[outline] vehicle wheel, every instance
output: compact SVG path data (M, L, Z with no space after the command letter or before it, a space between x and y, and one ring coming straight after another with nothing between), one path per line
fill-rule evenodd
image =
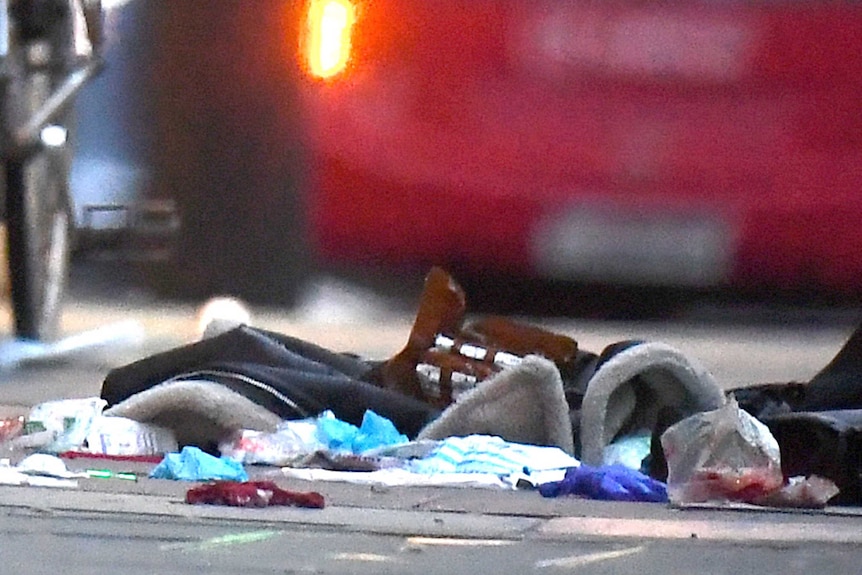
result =
M5 168L8 260L15 333L17 337L39 340L49 340L58 336L62 301L68 277L70 232L71 219L67 200L64 162L52 152L41 152L22 161L7 162Z

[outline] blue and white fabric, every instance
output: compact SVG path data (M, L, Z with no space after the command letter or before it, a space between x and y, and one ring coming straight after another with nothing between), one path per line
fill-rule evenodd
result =
M442 473L481 473L502 476L531 473L579 466L580 462L557 447L538 446L508 442L497 436L481 435L472 435L463 437L452 437L442 440L436 448L425 457L411 462L410 469L417 473L429 474Z

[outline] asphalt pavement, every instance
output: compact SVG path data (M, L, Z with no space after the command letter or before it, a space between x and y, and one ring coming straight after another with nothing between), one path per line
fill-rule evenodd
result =
M664 505L612 503L566 498L547 499L532 491L504 491L478 488L380 487L281 478L276 468L253 468L254 477L278 478L279 484L295 491L320 491L327 503L323 510L284 508L242 509L184 504L187 483L146 479L143 467L138 482L83 478L76 489L0 486L0 560L14 573L105 573L122 569L124 573L186 573L205 568L210 573L473 573L492 569L501 573L548 572L611 573L856 573L862 557L862 512L854 508L831 508L821 511L782 511L748 507L672 508ZM43 401L96 395L109 369L196 338L198 305L159 302L133 291L97 299L72 294L64 315L65 346L6 363L15 344L11 339L0 345L0 414L18 414ZM754 383L807 380L831 358L855 326L849 321L756 325L749 322L670 321L646 323L588 321L544 317L533 321L573 336L584 349L599 350L609 343L630 338L661 340L702 361L727 388ZM337 284L322 286L298 310L252 309L255 324L308 340L328 348L381 358L397 351L405 343L413 315L377 296ZM0 310L0 332L9 333L10 317L6 308ZM69 462L70 467L93 463Z

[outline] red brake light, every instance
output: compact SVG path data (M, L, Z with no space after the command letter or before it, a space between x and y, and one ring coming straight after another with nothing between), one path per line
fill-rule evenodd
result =
M350 0L310 0L307 8L304 53L304 58L307 65L307 71L313 76L324 79L330 78L339 74L347 67L351 51L351 36L356 17L356 5Z

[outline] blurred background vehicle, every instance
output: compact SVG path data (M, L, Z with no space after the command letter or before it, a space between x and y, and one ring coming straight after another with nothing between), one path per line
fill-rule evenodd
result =
M88 242L80 248L81 258L120 261L114 268L165 297L188 298L232 293L256 301L291 303L305 270L304 232L300 232L297 177L303 169L294 150L298 148L297 114L292 111L295 61L281 43L292 36L284 19L276 16L286 2L203 2L150 0L112 3L106 9L106 70L78 105L80 117L89 119L73 177L78 216Z
M424 274L430 265L442 265L470 286L504 279L606 289L643 288L666 294L719 290L855 301L862 289L862 122L857 96L862 85L862 3L822 1L639 2L632 0L473 0L469 1L368 0L149 0L124 8L135 12L139 71L129 83L146 112L145 197L175 201L180 224L170 263L147 272L147 282L160 292L177 295L230 293L253 300L291 305L306 279L325 268Z
M518 275L619 284L707 287L728 285L831 290L862 292L862 118L855 95L862 86L862 5L856 2L745 2L519 1L430 2L321 0L309 23L312 41L306 45L307 74L318 78L303 91L315 177L310 211L315 244L326 259L411 265L444 262L472 272L505 271ZM341 60L326 64L329 42L340 43ZM343 28L330 33L328 21L341 18Z

